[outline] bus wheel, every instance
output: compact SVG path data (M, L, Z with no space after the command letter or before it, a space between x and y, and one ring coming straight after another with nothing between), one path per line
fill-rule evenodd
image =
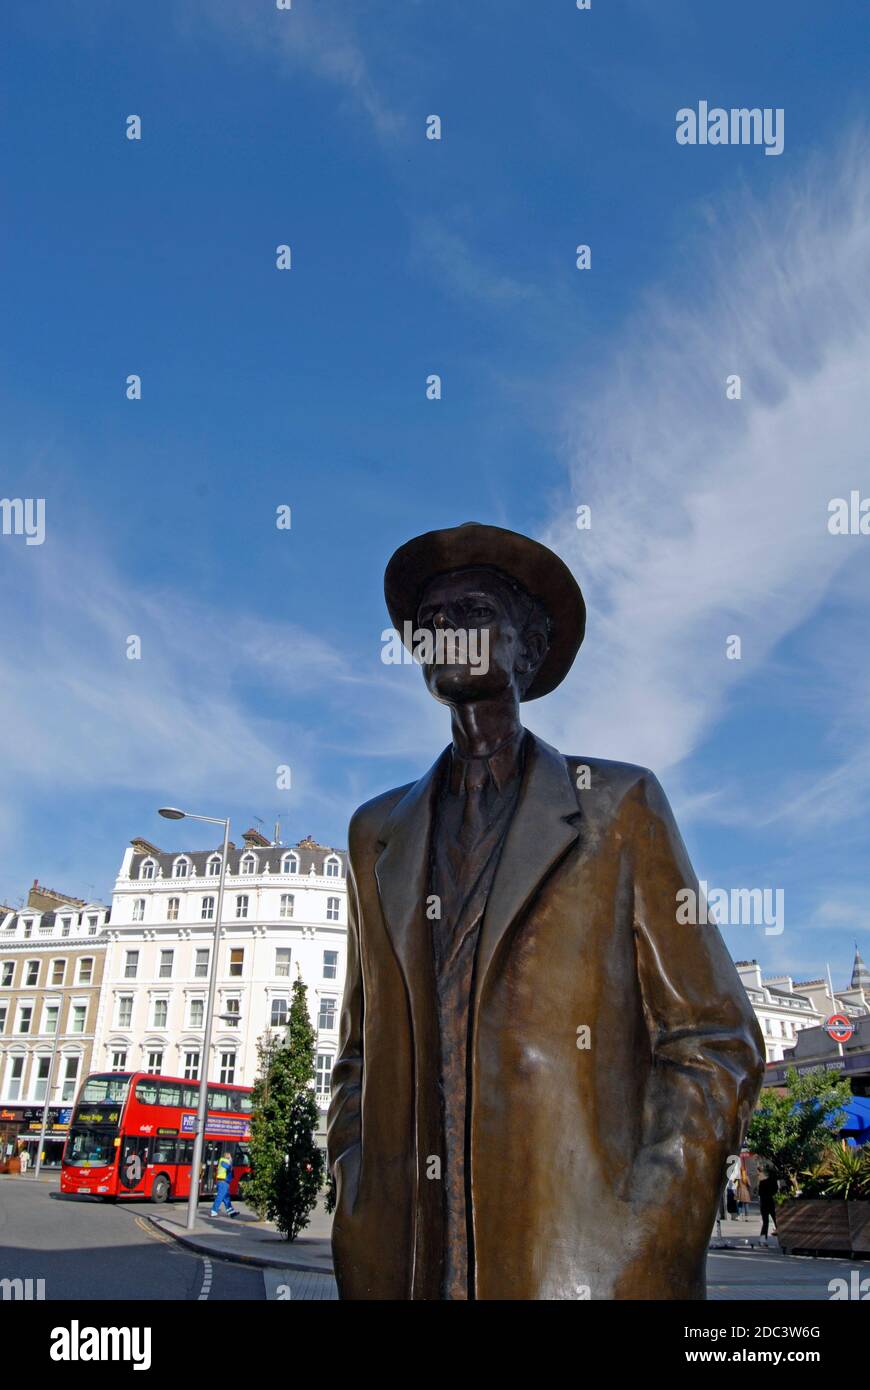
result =
M164 1175L160 1175L154 1179L152 1189L151 1202L160 1204L164 1203L168 1200L170 1193L170 1186L168 1178Z

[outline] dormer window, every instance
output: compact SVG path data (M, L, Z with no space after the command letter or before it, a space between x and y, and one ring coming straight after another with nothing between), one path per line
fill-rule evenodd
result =
M207 869L207 876L215 877L219 877L221 869L221 855L214 855L208 860Z
M154 879L156 871L155 860L150 859L143 862L140 871L140 878L149 880Z
M256 871L256 857L252 854L245 854L242 858L240 866L240 872L242 875L249 874L254 874Z
M298 856L294 853L287 853L282 857L281 866L281 872L287 874L298 874L299 870L299 861Z
M337 856L330 856L325 863L325 876L337 878L341 876L341 863Z
M190 861L186 858L182 857L175 860L173 866L173 878L188 878L190 870Z

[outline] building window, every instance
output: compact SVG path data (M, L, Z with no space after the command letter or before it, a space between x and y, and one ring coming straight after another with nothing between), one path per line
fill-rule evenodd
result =
M229 969L229 977L241 977L243 973L244 963L244 948L233 948L230 950Z
M5 1032L6 1023L8 1011L8 1005L3 1001L0 1005L0 1033Z
M162 1070L163 1058L163 1052L159 1050L148 1051L148 1059L146 1071L150 1074L160 1074Z
M89 935L96 935L99 923L97 916L93 915L88 917L89 931Z
M135 923L143 922L145 917L145 898L138 898L134 900L133 906L132 921Z
M153 1019L152 1026L156 1028L164 1028L167 1026L168 1014L168 999L155 999L153 1006Z
M204 896L201 901L201 920L209 921L214 919L215 905L215 898L212 896Z
M337 1002L335 998L322 998L319 1005L318 1022L318 1029L331 1030L335 1029L336 1007Z
M323 979L336 979L338 966L338 950L324 950L323 955Z
M23 1004L19 1006L18 1026L16 1030L19 1034L28 1034L31 1030L31 1026L33 1010L33 1006L28 1004Z
M287 853L282 857L281 872L287 874L298 874L299 870L299 863L298 856L294 853Z
M279 998L271 1000L271 1007L270 1026L277 1027L286 1026L288 1015L287 999Z
M248 915L249 899L248 895L237 895L236 900L236 919L245 919Z
M32 934L33 919L23 919L23 934L25 938L30 938Z
M290 894L282 894L280 901L280 914L281 918L292 918L294 914L294 895Z
M120 1072L126 1070L127 1058L127 1051L122 1049L113 1051L112 1056L111 1070L114 1072Z
M225 1051L220 1053L220 1065L219 1082L226 1084L232 1084L235 1079L235 1070L236 1054L232 1051Z
M73 1033L83 1033L85 1029L87 1006L83 1004L74 1004L72 1008L72 1021L70 1031Z
M84 985L92 983L93 965L93 958L81 958L78 963L78 976L77 983Z
M45 1102L51 1058L47 1056L37 1058L36 1072L34 1079L34 1090L33 1099L37 1102Z
M193 1028L199 1028L203 1027L204 1021L204 1000L199 998L195 998L190 1001L190 1008L189 1013L190 1017L189 1026Z
M174 861L173 868L173 877L179 879L189 877L189 861L185 858L180 858Z
M224 1024L229 1028L235 1028L239 1026L240 1008L240 1002L239 998L230 998L226 1000Z
M173 964L174 954L173 950L169 949L160 951L160 956L158 977L162 979L171 978L173 973Z
M207 978L209 966L209 952L207 948L196 948L195 955L194 978Z
M155 876L155 862L152 860L145 860L140 869L140 878L144 880L152 880Z
M276 955L275 976L278 978L289 978L291 965L291 948L276 948Z
M7 1074L6 1095L12 1100L17 1100L20 1095L24 1064L24 1057L17 1056L10 1059Z
M180 899L177 897L169 897L167 907L167 921L177 921L179 915Z
M46 1004L43 1025L43 1030L46 1034L53 1035L57 1032L59 1013L59 1004Z
M240 874L245 875L256 873L256 857L252 854L247 854L242 857L240 865Z
M68 937L70 933L72 923L72 919L69 917L65 917L61 919L61 935L64 937Z
M339 921L340 901L338 897L329 897L327 900L326 917L327 921Z
M76 1057L67 1057L65 1063L65 1067L61 1098L63 1102L72 1101L75 1096L77 1079L80 1059Z
M11 987L13 983L14 971L14 962L4 962L2 966L2 987Z
M333 856L327 859L325 863L325 872L326 876L337 878L340 877L340 871L341 867L339 858Z
M199 1063L200 1055L198 1051L186 1051L184 1054L184 1079L195 1081L199 1079Z
M124 977L128 979L136 979L138 972L139 950L126 950L125 962Z
M214 855L209 859L207 867L207 876L217 877L220 875L221 863L221 855Z
M63 986L65 975L66 960L59 959L52 962L51 983L54 986Z
M331 1091L331 1078L333 1059L332 1055L318 1053L316 1059L316 1074L315 1085L316 1093L320 1095L329 1095Z
M39 961L28 961L26 964L26 976L25 983L28 987L37 986L39 977Z
M132 1026L133 1004L133 996L122 996L118 998L117 1011L117 1028L127 1029Z

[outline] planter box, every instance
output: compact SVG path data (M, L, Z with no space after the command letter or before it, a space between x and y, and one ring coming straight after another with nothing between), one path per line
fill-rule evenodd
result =
M850 1230L852 1245L852 1254L857 1255L870 1256L870 1200L865 1199L848 1203Z
M849 1256L870 1253L870 1201L847 1202L833 1198L787 1199L776 1208L776 1228L779 1245L785 1254L799 1250L810 1250Z

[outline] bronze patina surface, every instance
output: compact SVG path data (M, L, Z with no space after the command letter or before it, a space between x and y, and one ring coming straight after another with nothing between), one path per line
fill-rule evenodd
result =
M678 892L699 887L663 791L652 772L626 763L563 755L521 727L518 704L548 692L566 676L583 636L586 607L570 571L550 550L518 534L475 524L427 534L401 548L388 565L385 591L396 628L486 632L487 669L454 659L422 666L428 689L451 710L452 743L419 780L376 797L354 813L349 832L348 965L329 1125L329 1157L338 1181L332 1245L342 1299L696 1299L705 1297L704 1260L729 1155L738 1149L761 1082L764 1044L752 1010L716 926L677 923Z

